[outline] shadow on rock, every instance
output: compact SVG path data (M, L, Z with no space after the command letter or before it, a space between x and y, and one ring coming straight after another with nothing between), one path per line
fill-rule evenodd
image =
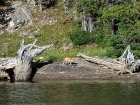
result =
M31 80L30 78L31 82L38 69L48 64L51 64L48 62L38 60L37 62L32 62L32 69Z

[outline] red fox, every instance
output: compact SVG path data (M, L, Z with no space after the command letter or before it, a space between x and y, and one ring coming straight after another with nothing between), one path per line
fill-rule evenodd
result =
M63 64L70 65L72 65L73 61L73 59L69 57L66 57L63 62Z

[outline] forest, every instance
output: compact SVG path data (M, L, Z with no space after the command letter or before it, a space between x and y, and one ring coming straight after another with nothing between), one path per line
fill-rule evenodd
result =
M108 47L107 52L107 56L110 57L119 57L127 45L130 45L136 58L140 58L140 51L139 53L140 47L139 48L140 44L139 45L140 39L140 29L139 31L140 23L140 2L135 0L77 0L76 2L73 0L69 0L69 3L66 5L70 8L73 8L74 5L80 17L80 21L77 21L77 28L74 29L74 31L70 32L70 37L71 39L74 43L79 45L91 42L92 43L96 43L103 47ZM83 32L81 32L81 28L82 26ZM79 39L81 40L79 42L78 38ZM80 28L79 30L77 29Z

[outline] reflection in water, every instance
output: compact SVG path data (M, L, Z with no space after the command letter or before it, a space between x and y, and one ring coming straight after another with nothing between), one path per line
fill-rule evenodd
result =
M40 83L1 83L0 86L0 105L138 105L140 102L139 98L140 96L140 83L93 83L87 82L89 83L76 82L68 83L70 82L64 83L66 82L42 82Z

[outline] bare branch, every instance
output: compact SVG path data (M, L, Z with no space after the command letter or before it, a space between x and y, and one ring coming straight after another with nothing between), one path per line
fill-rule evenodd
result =
M33 44L36 45L34 44L38 41L37 40L36 38ZM27 50L31 50L32 49L32 45L31 47Z

